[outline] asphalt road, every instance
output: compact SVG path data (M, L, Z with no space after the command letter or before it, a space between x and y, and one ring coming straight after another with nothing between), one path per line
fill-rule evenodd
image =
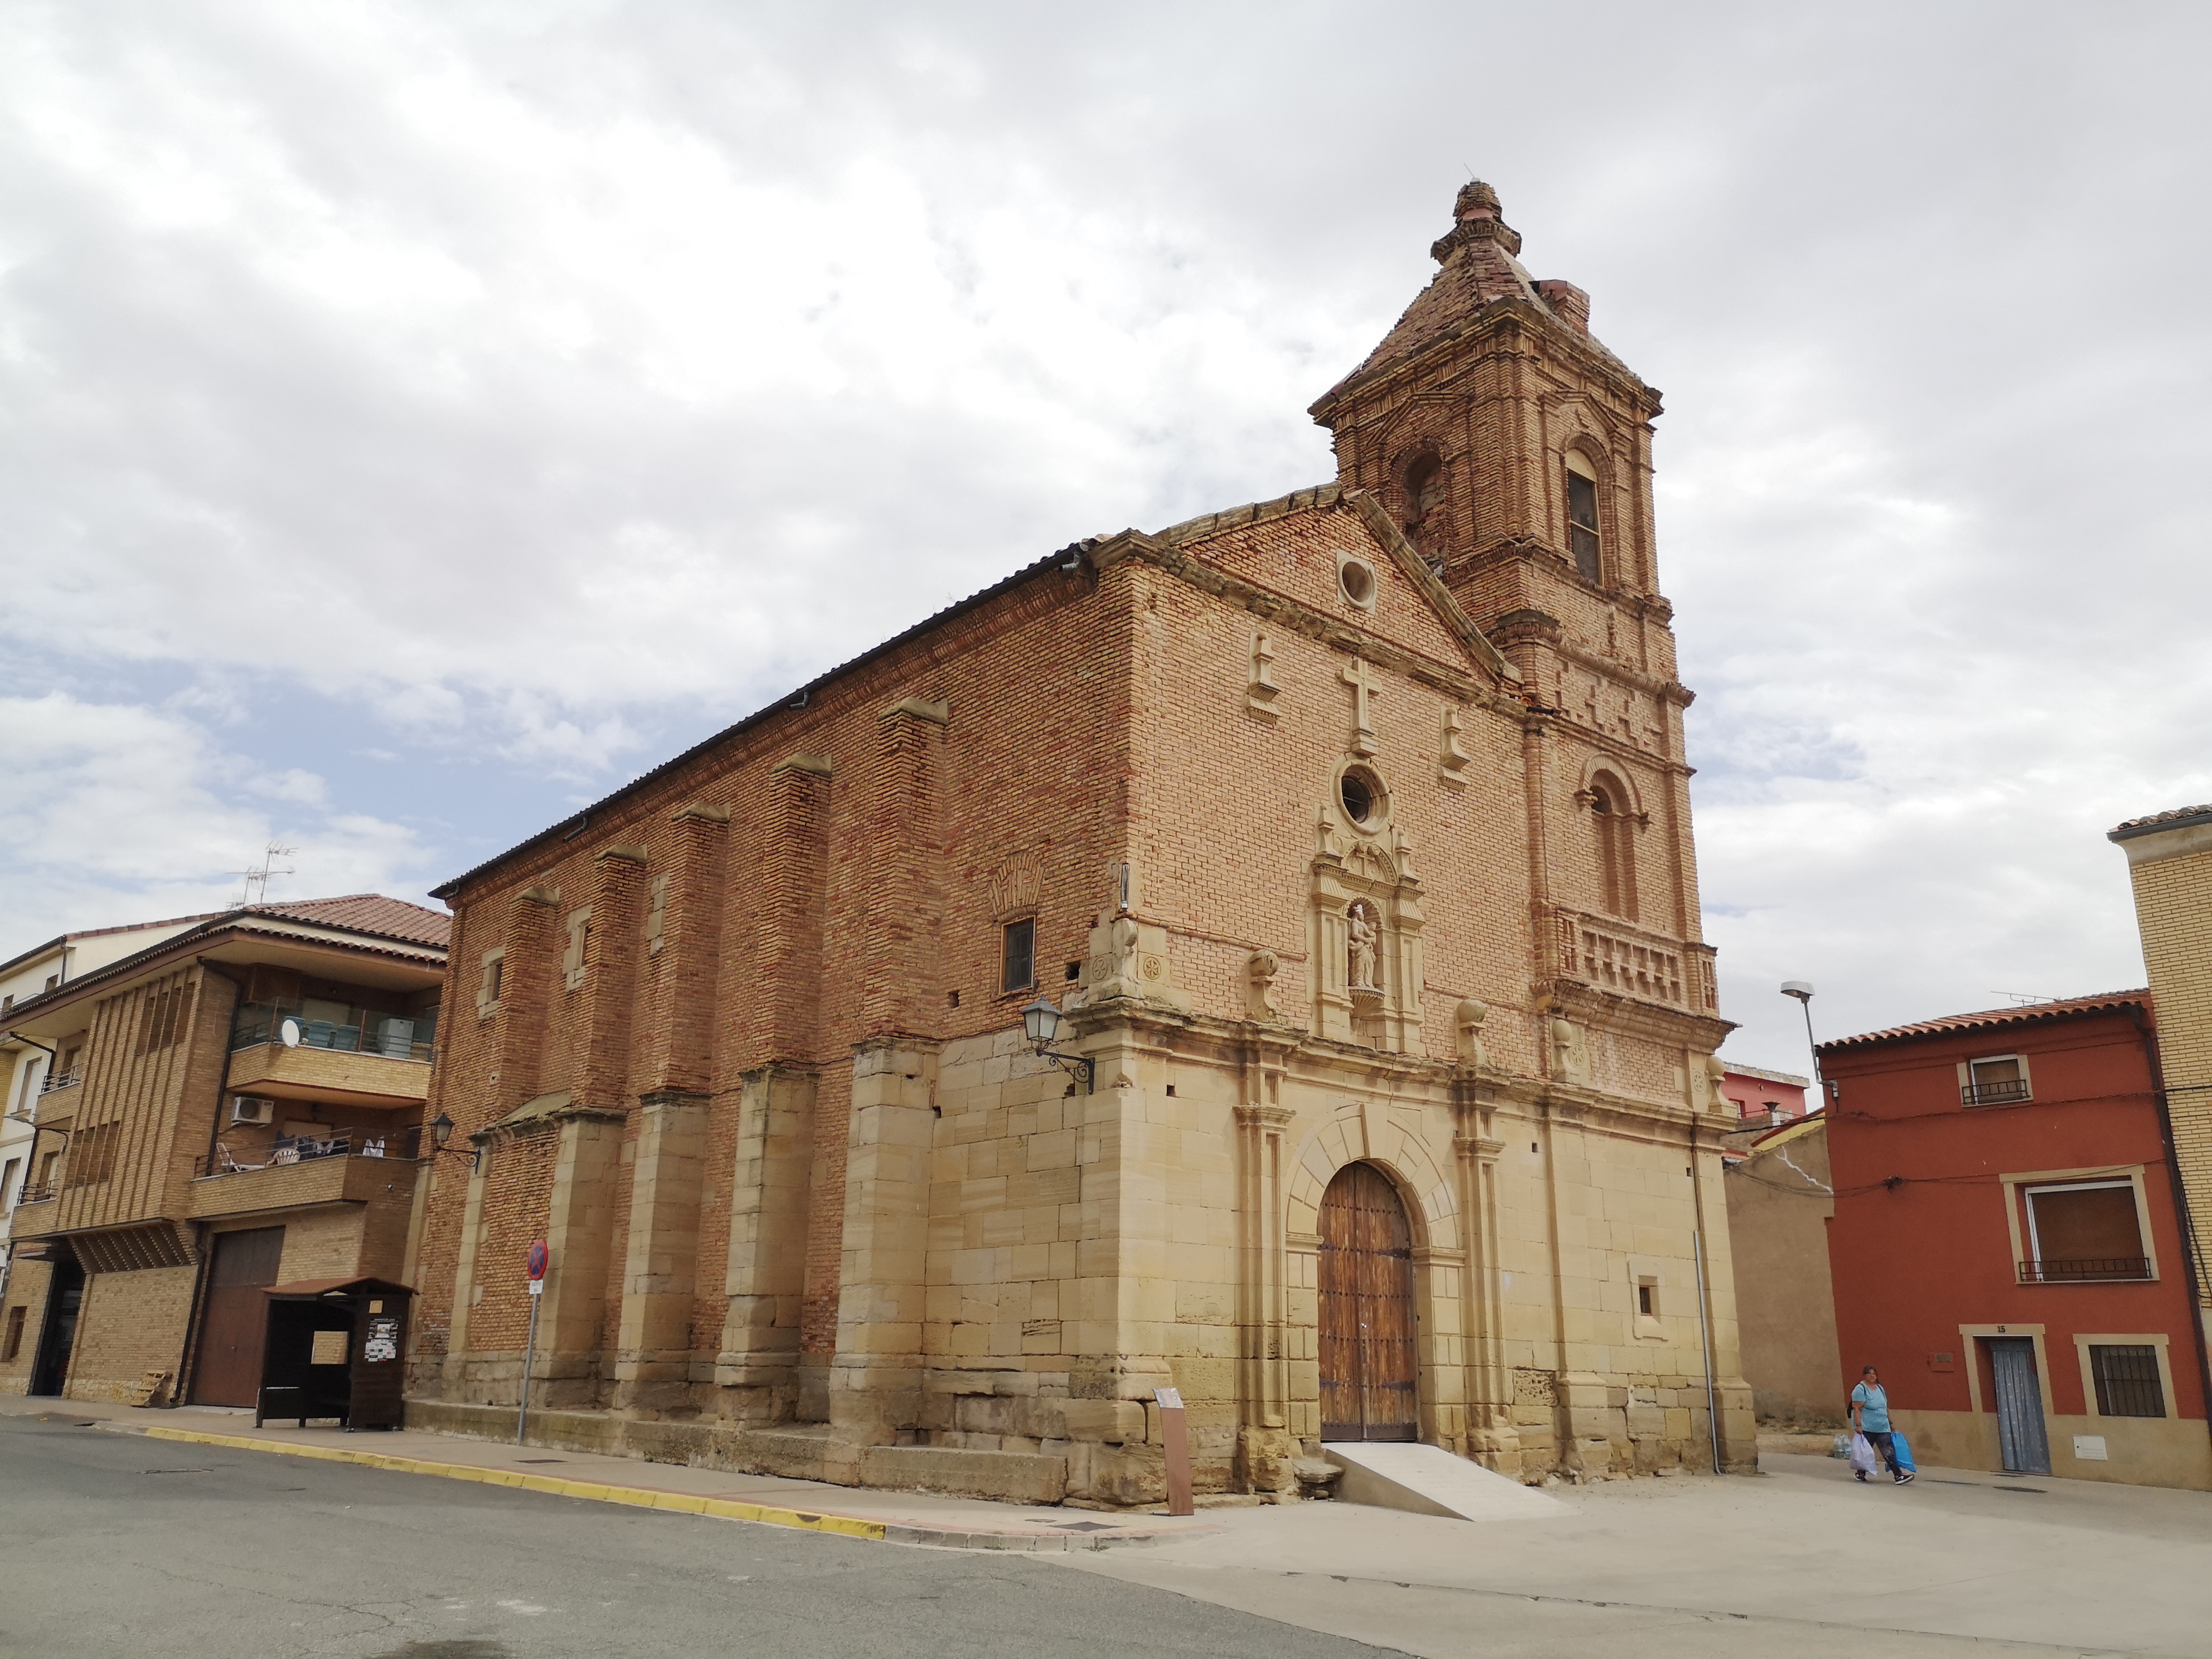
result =
M757 1659L955 1655L976 1659L1205 1655L1276 1659L1368 1659L1389 1650L1024 1557L921 1549L117 1433L56 1420L0 1417L0 1654L12 1659L550 1659L729 1655Z

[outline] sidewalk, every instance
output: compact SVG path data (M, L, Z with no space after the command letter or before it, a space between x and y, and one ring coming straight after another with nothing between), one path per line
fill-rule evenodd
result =
M1857 1659L1967 1659L2000 1647L2060 1659L2111 1654L2212 1659L2205 1563L2212 1559L2212 1494L2047 1478L2016 1478L1923 1466L1916 1485L1856 1484L1847 1464L1826 1456L1768 1453L1759 1477L1647 1479L1548 1489L1570 1512L1534 1523L1455 1521L1389 1510L1313 1504L1219 1512L1212 1534L1141 1552L1054 1558L1066 1566L1431 1659L1771 1659L1778 1653L1847 1653Z
M744 1474L589 1453L553 1450L412 1431L347 1432L332 1427L253 1426L251 1411L199 1407L155 1409L58 1399L12 1396L0 1401L0 1415L44 1416L159 1438L344 1462L403 1472L496 1484L573 1498L687 1512L901 1543L1020 1552L1088 1551L1202 1535L1215 1529L1211 1518L1109 1514Z

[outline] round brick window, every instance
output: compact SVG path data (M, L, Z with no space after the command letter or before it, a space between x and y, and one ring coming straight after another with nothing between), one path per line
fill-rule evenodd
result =
M1366 827L1380 817L1383 803L1383 792L1379 781L1365 769L1355 767L1346 770L1340 781L1340 799L1345 811L1355 824Z
M1340 582L1345 598L1355 605L1364 607L1372 602L1376 588L1376 577L1373 568L1364 561L1346 558L1340 566Z

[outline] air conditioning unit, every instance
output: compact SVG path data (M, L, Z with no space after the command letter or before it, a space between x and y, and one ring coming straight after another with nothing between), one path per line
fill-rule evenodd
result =
M230 1121L234 1125L248 1125L264 1126L271 1122L276 1104L274 1099L240 1095L233 1097Z

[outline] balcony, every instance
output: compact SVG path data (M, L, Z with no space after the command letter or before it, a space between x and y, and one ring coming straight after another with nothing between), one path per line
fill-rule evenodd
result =
M1711 1014L1717 1006L1711 946L1670 939L1614 918L1563 912L1557 914L1559 953L1565 976L1601 990L1697 1014Z
M241 1004L234 1012L231 1047L235 1050L270 1043L338 1052L380 1054L386 1058L428 1062L432 1059L437 1015L435 1010L410 1017L393 1016L361 1008L343 1007L343 1018L310 1018L309 1004L263 1002ZM318 1003L313 1009L326 1013L338 1013L343 1005Z
M2029 1082L2024 1079L2011 1079L1966 1085L1961 1090L1962 1104L1968 1105L2023 1102L2031 1099Z
M41 1097L77 1086L82 1081L82 1073L72 1069L65 1072L49 1073L42 1079L40 1091Z
M427 1059L391 1058L379 1053L264 1042L233 1050L227 1081L228 1092L304 1101L332 1101L373 1104L420 1103L427 1098L431 1067Z
M299 1208L336 1202L366 1202L396 1185L402 1194L411 1194L419 1166L413 1160L418 1131L411 1129L379 1137L338 1137L328 1141L279 1143L283 1162L241 1165L220 1149L215 1158L203 1164L191 1187L187 1213L193 1219Z
M2024 1261L2018 1263L2019 1282L2025 1284L2076 1283L2149 1280L2153 1276L2149 1259L2139 1256Z

